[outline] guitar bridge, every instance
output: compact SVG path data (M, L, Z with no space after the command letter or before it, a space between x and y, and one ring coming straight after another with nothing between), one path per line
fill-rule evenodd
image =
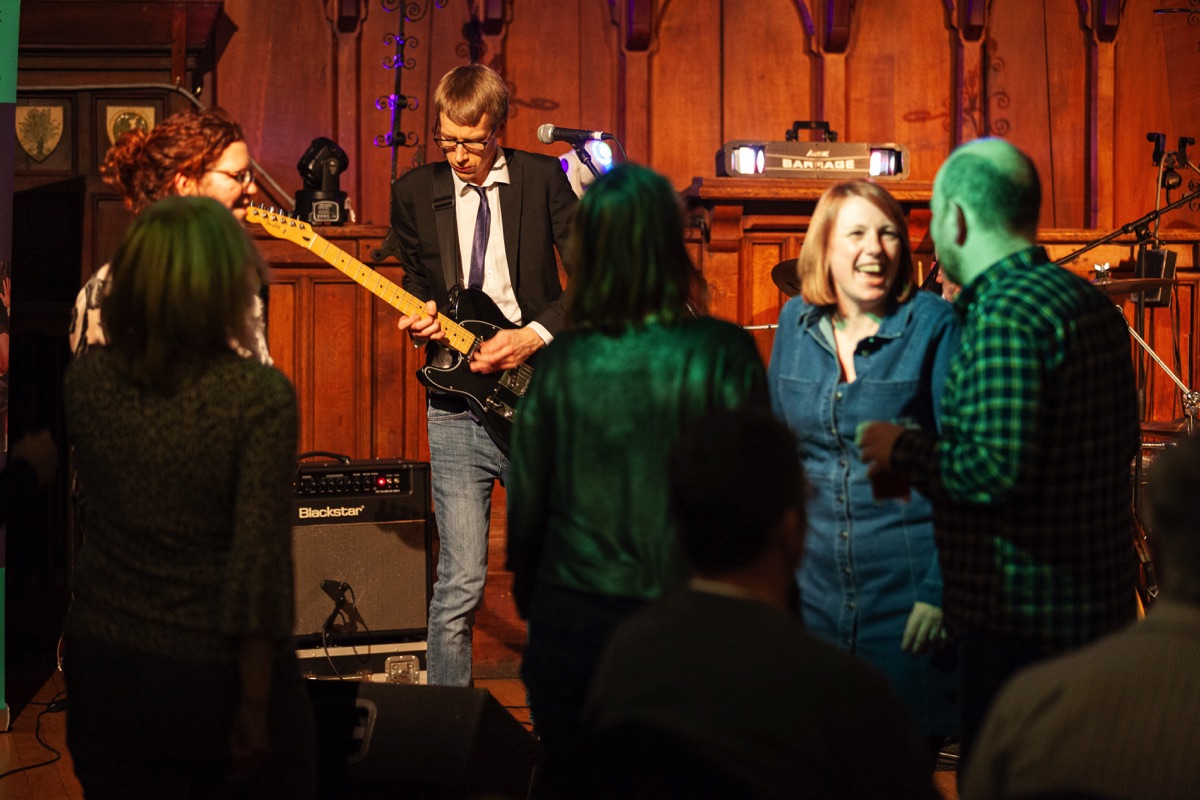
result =
M500 377L499 384L519 397L523 397L527 391L532 375L532 371L524 365L508 370Z

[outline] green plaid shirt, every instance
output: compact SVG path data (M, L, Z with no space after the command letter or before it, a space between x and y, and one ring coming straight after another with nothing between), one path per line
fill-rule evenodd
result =
M955 308L965 317L960 351L952 364L944 396L941 438L908 431L898 439L892 460L935 505L935 533L943 569L945 613L952 629L1016 635L1055 651L1086 642L1134 618L1135 557L1132 549L1131 462L1140 444L1130 338L1117 306L1084 280L1051 263L1041 247L1032 247L998 261L961 293Z

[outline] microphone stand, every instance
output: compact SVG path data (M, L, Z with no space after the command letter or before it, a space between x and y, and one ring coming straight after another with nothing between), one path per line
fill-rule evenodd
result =
M1145 261L1140 255L1145 251L1146 243L1151 237L1150 226L1168 212L1200 198L1200 189L1187 194L1160 209L1153 210L1137 220L1126 224L1106 235L1089 243L1082 248L1056 261L1056 265L1063 266L1075 260L1085 253L1122 235L1134 234L1137 238L1136 244L1139 255L1135 262L1135 278L1145 278L1141 272ZM1136 293L1135 310L1135 326L1130 326L1130 329L1151 355L1158 361L1157 357L1141 338L1145 328L1145 291L1140 291ZM1138 358L1136 365L1136 384L1139 419L1145 419L1145 372L1144 359Z
M1076 251L1056 261L1057 265L1064 266L1085 253L1122 235L1137 233L1139 245L1149 238L1149 225L1164 214L1190 202L1200 198L1200 189L1184 196L1162 208L1150 212L1134 222L1129 223L1099 239L1093 241Z
M580 141L572 141L571 146L581 163L586 166L595 178L599 178L599 172L594 164L591 156L585 147L586 142Z

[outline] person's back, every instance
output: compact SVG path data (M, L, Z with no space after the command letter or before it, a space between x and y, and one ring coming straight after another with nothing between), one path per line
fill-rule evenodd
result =
M1200 716L1200 686L1195 665L1200 664L1200 607L1160 599L1141 622L1084 648L1018 673L997 697L976 742L969 768L962 777L961 796L966 800L1019 800L1052 792L1094 792L1097 796L1136 800L1189 800L1200 796L1200 760L1197 756L1196 721Z
M261 260L250 239L227 208L211 198L171 197L154 204L135 219L113 258L111 286L102 303L109 344L87 349L69 368L64 385L66 418L82 493L82 543L75 562L72 603L64 627L63 675L72 708L67 738L77 776L88 798L132 800L170 796L306 798L315 789L315 739L310 705L302 686L291 641L294 614L290 515L297 432L295 393L283 373L236 353L236 343L256 326L253 309Z
M610 781L635 785L625 760L640 757L611 736L638 726L664 732L689 744L697 755L762 798L933 798L931 755L880 672L810 635L797 617L753 600L688 589L672 595L636 613L615 631L594 680L589 703L591 721L607 754L622 756L605 760Z
M1160 571L1161 594L1143 621L1056 660L1033 666L1011 678L992 704L962 782L962 797L972 800L1065 796L1071 792L1124 800L1183 800L1200 796L1200 767L1195 740L1196 719L1200 716L1200 686L1195 667L1200 661L1200 542L1194 522L1200 515L1200 440L1192 437L1167 450L1151 466L1146 494L1152 541Z
M766 414L744 409L714 413L691 421L671 451L668 474L670 509L693 574L686 588L639 610L614 629L592 683L585 715L598 750L599 796L680 797L671 787L684 784L694 797L829 798L933 798L930 752L881 672L807 633L795 611L795 570L804 551L807 487L792 433L783 423ZM692 771L704 777L699 784L686 777Z
M618 337L595 331L573 331L563 334L539 359L539 384L520 413L528 416L522 430L553 441L554 463L572 466L548 484L549 495L535 498L545 519L545 539L538 578L541 582L569 589L651 600L684 581L688 570L670 530L664 469L669 451L682 425L714 408L734 406L763 394L762 366L751 338L733 324L707 317L665 325L652 322L632 326Z
M1089 641L1133 619L1134 558L1130 533L1128 465L1136 447L1134 383L1125 324L1110 300L1067 270L1047 261L1025 268L994 269L969 288L971 298L980 298L968 307L961 349L950 370L954 376L998 370L994 363L1005 356L993 344L1005 336L1040 359L1013 378L1040 386L1040 400L1032 419L1023 422L1028 450L1021 453L1020 468L1008 492L995 498L974 496L970 503L935 503L936 529L953 532L957 546L941 550L946 576L946 603L960 617L1002 619L1009 629L1058 649ZM986 407L1000 408L1005 388L976 384L952 381L945 396L944 438L951 442L968 439L974 432L959 425ZM987 592L974 580L964 585L962 563L986 556L1002 546L1009 550L993 553L998 564L1024 558L1023 570L1042 564L1046 578L1032 585L1025 571L1014 579L1006 570L987 571ZM1037 585L1037 603L1028 603L1030 586ZM1120 382L1127 390L1114 392Z
M289 567L287 536L254 541L244 532L286 529L290 515L288 486L262 480L263 471L243 468L244 459L251 458L275 474L286 474L294 460L287 443L295 441L295 394L283 373L232 353L195 369L178 391L168 396L144 390L127 380L112 351L96 347L71 365L66 380L66 401L76 466L86 491L85 540L72 577L75 601L68 618L68 631L135 649L205 662L232 662L233 652L221 610L237 595L273 597L273 617L290 624L292 589L290 569L242 574L264 557ZM258 615L259 604L248 602L240 611Z

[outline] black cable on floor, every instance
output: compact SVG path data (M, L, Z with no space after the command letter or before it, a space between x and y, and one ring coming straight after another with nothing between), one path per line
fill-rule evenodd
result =
M0 779L22 772L54 764L61 759L61 753L45 741L41 736L40 725L43 716L49 713L59 713L66 710L65 691L60 691L46 704L31 702L30 705L46 705L43 709L39 711L35 722L35 737L37 742L47 750L53 753L53 757L45 761L16 768L0 774Z

